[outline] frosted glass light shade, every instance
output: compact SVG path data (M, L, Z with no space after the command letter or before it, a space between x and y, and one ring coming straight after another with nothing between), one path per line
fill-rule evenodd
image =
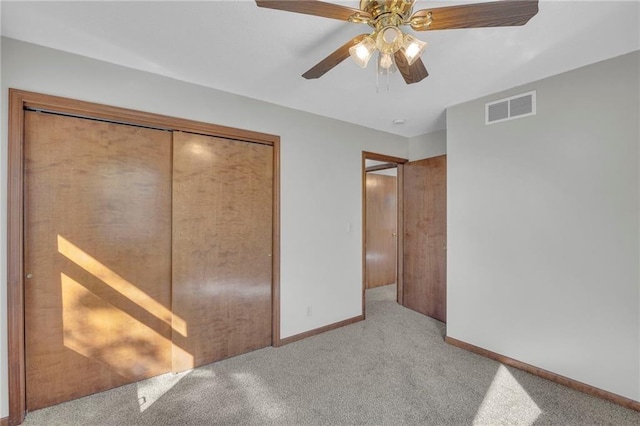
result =
M398 70L394 60L393 55L380 52L378 56L377 66L378 74L389 74L393 73Z
M408 34L404 34L404 42L402 51L406 58L409 65L412 65L423 53L427 46L427 42L424 42L415 38Z
M354 46L349 48L349 53L351 57L360 67L365 68L376 49L376 43L369 35L360 42Z

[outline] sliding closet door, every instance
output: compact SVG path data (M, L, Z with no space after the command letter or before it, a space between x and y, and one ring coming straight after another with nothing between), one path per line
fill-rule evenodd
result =
M44 113L25 112L25 316L27 409L33 410L170 371L171 365L170 259L171 251L171 133L162 131Z
M180 371L271 345L271 324L273 147L258 144L179 132L174 132L173 168L173 292L172 301L174 317L173 340L173 370Z

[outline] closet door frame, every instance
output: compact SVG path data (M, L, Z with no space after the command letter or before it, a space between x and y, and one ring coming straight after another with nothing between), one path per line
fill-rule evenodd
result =
M273 146L273 196L272 241L273 248L272 271L272 346L281 346L280 331L280 140L279 136L133 110L9 88L8 151L7 228L7 302L9 425L18 425L22 423L26 414L25 360L24 233L24 110L38 110L172 131L180 131L268 145Z

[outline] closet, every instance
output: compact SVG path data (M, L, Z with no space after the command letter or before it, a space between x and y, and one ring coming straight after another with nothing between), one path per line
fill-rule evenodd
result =
M271 345L274 232L274 145L162 128L38 111L24 111L24 366L27 410L33 410L168 372L181 371Z

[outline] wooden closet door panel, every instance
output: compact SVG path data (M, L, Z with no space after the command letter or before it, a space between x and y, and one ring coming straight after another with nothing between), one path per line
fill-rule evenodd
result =
M271 322L273 170L273 150L271 146L179 132L175 132L173 162L173 314L186 324L186 334L173 333L174 349L173 371L184 370L271 345Z
M446 155L404 164L404 253L403 257L404 289L403 303L407 307L446 323Z
M397 178L393 176L383 175L372 173L366 173L366 254L367 288L372 288L396 282L396 261L397 257L396 240L397 216Z
M27 409L33 410L170 371L171 365L170 260L171 196L171 134L167 132L44 113L25 112L25 316Z

